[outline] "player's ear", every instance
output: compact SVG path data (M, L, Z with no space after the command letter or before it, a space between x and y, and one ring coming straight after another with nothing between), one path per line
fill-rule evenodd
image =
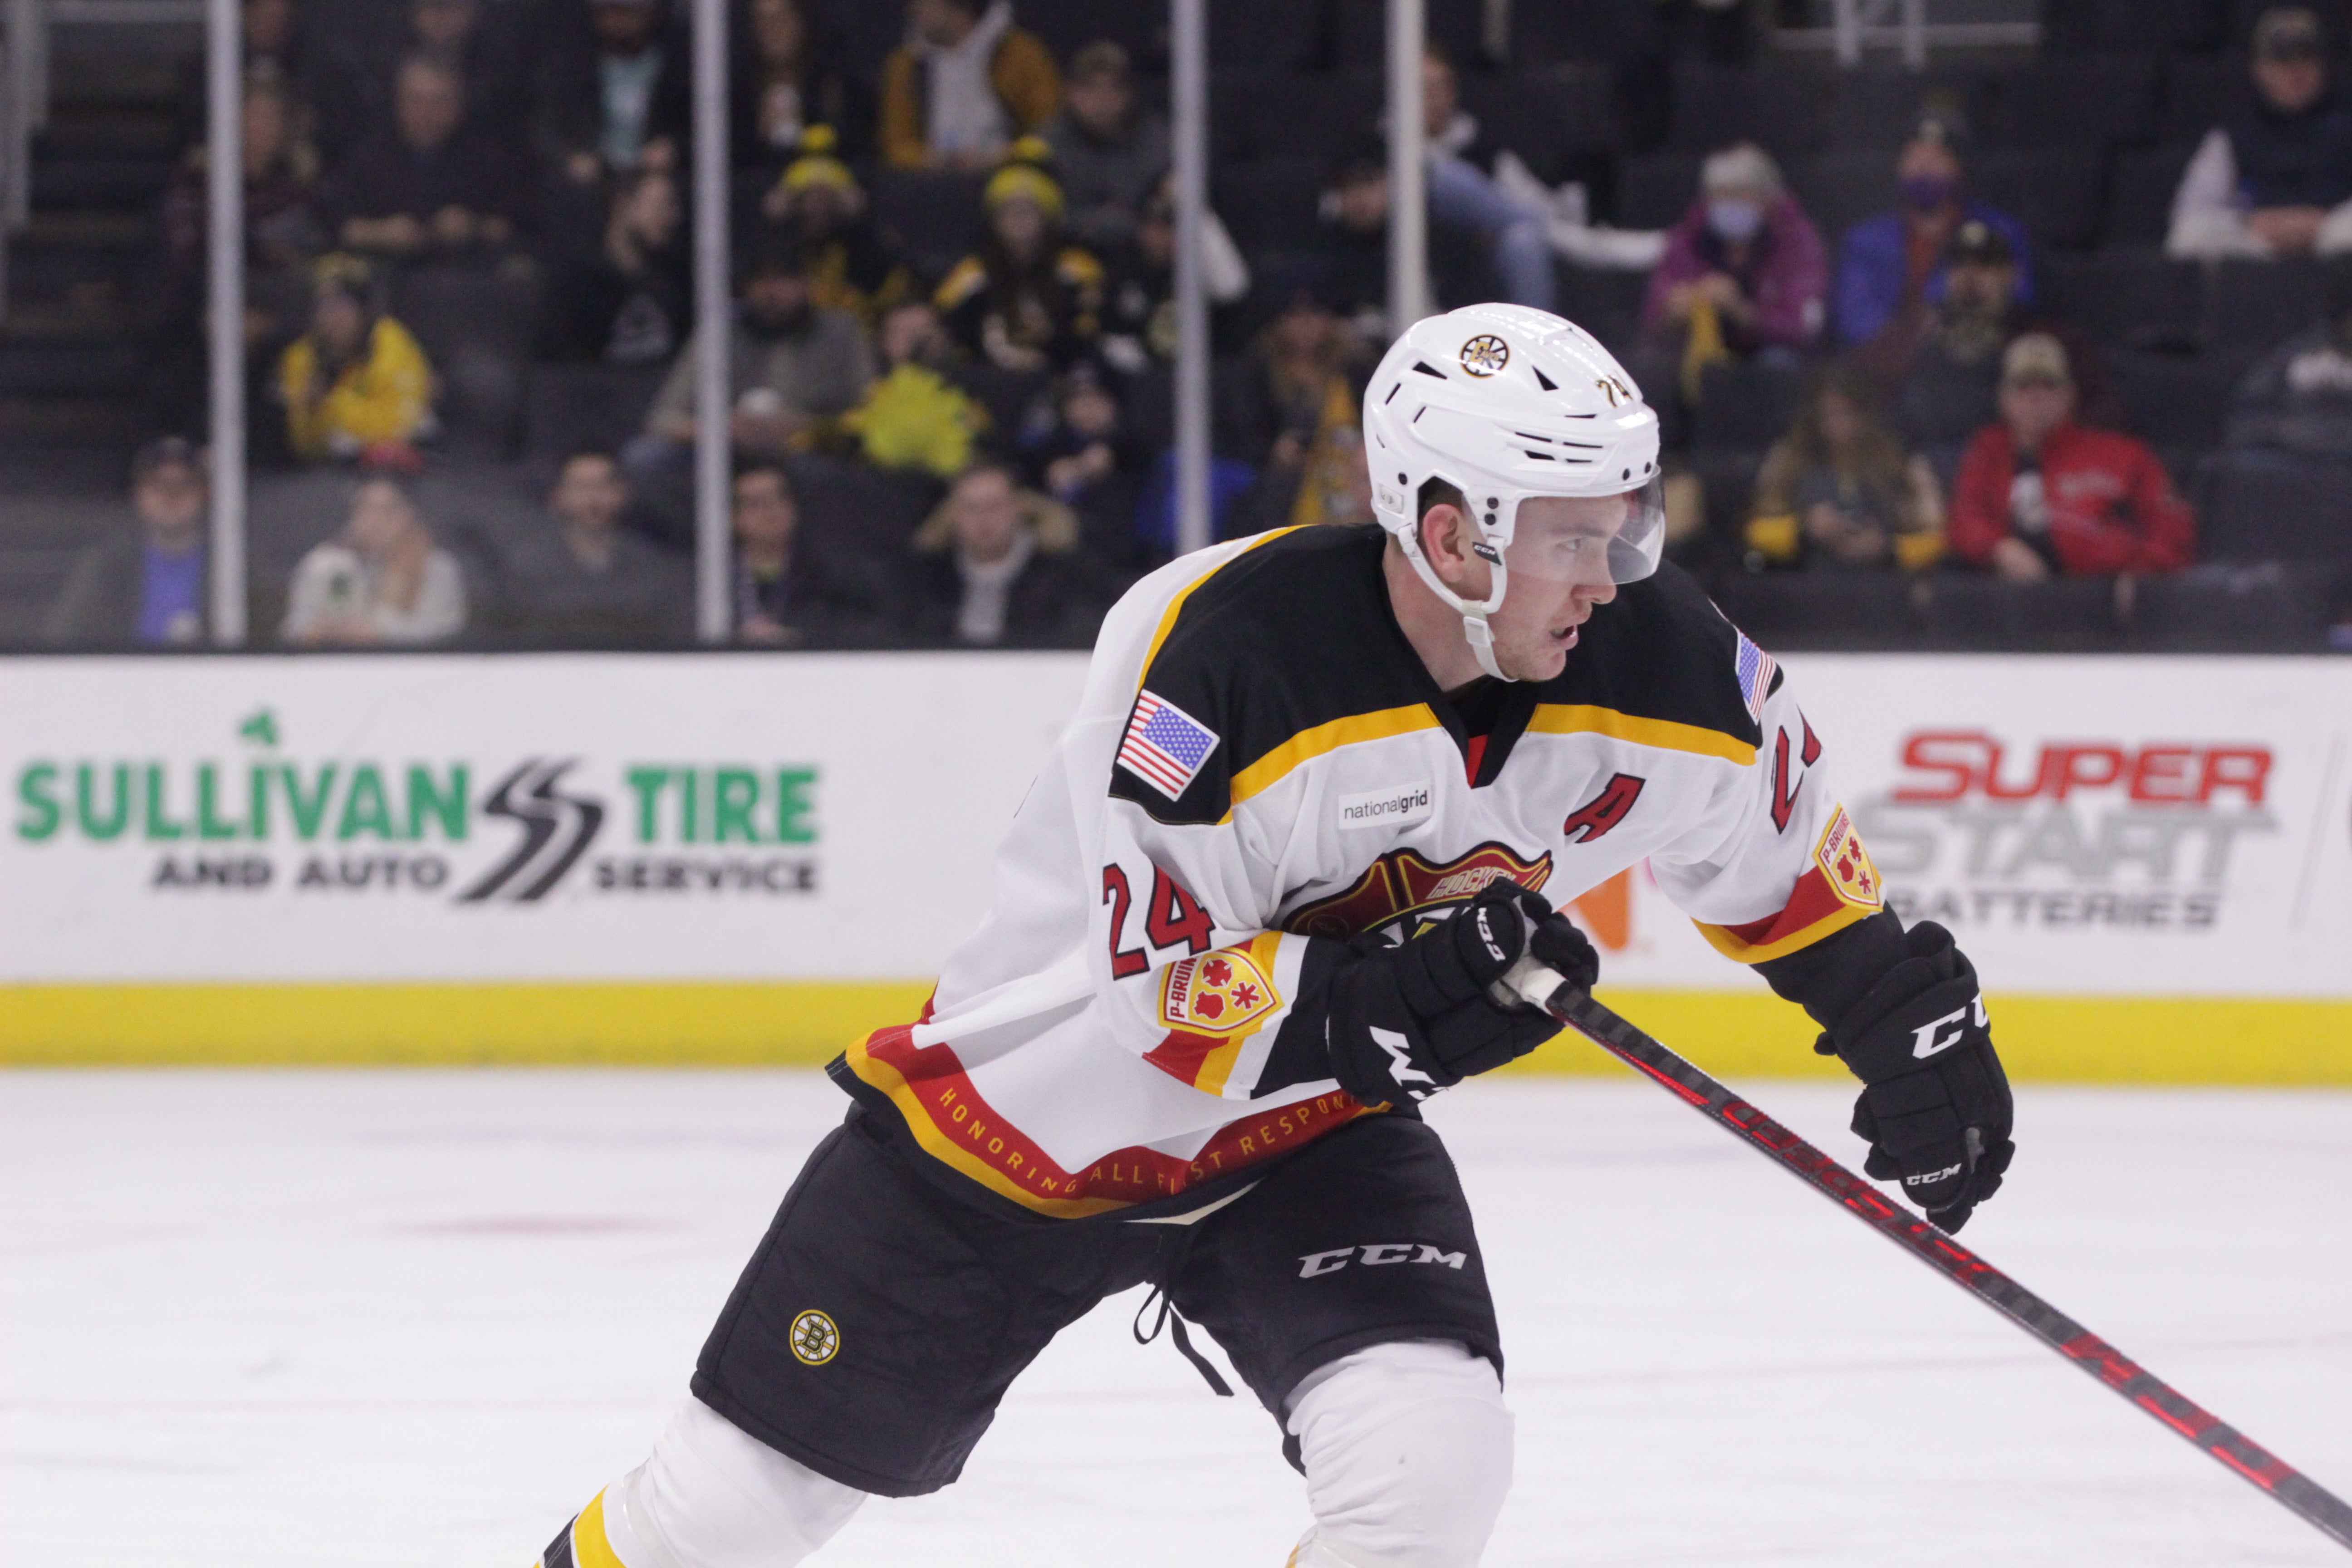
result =
M1425 508L1419 525L1423 552L1442 582L1459 592L1471 574L1470 532L1466 514L1452 502L1439 500Z

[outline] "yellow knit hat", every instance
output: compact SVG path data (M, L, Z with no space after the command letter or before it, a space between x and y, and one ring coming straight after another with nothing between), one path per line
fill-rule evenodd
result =
M1024 136L1015 141L1008 151L1005 163L991 176L983 190L984 204L992 208L1011 200L1028 199L1039 206L1049 217L1058 220L1066 211L1062 189L1045 166L1051 162L1051 149L1040 137Z
M837 156L837 139L832 128L823 124L808 126L801 136L795 158L784 170L778 187L790 194L814 187L826 187L855 195L861 193L853 171Z

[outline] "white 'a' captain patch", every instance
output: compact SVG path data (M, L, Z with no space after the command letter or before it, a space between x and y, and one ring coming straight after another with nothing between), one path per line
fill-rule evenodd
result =
M1148 690L1139 691L1116 761L1172 801L1180 797L1220 743L1220 736L1180 709Z
M1777 661L1742 633L1738 633L1735 668L1745 703L1752 720L1760 724L1762 712L1777 667Z

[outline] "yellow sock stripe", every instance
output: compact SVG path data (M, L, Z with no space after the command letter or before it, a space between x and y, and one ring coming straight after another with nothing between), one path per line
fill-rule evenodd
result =
M604 1524L603 1490L580 1513L572 1527L572 1542L575 1568L626 1568L610 1545Z

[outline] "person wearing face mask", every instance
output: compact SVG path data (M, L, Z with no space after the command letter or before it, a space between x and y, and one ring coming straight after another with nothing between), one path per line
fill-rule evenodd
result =
M2034 291L2025 229L2018 219L1967 195L1958 125L1948 116L1931 112L1922 118L1897 160L1898 203L1896 208L1864 220L1846 232L1839 250L1834 306L1835 325L1841 341L1857 344L1869 341L1903 310L1916 302L1937 303L1943 299L1947 281L1946 252L1960 225L1974 218L2001 234L2017 263L2016 300L2031 304Z
M1753 143L1741 143L1713 153L1702 165L1701 192L1690 209L1669 233L1665 254L1651 278L1643 310L1643 328L1655 353L1681 357L1685 396L1694 402L1706 363L1775 351L1800 353L1816 342L1823 327L1828 258L1819 232L1785 188L1774 160Z

